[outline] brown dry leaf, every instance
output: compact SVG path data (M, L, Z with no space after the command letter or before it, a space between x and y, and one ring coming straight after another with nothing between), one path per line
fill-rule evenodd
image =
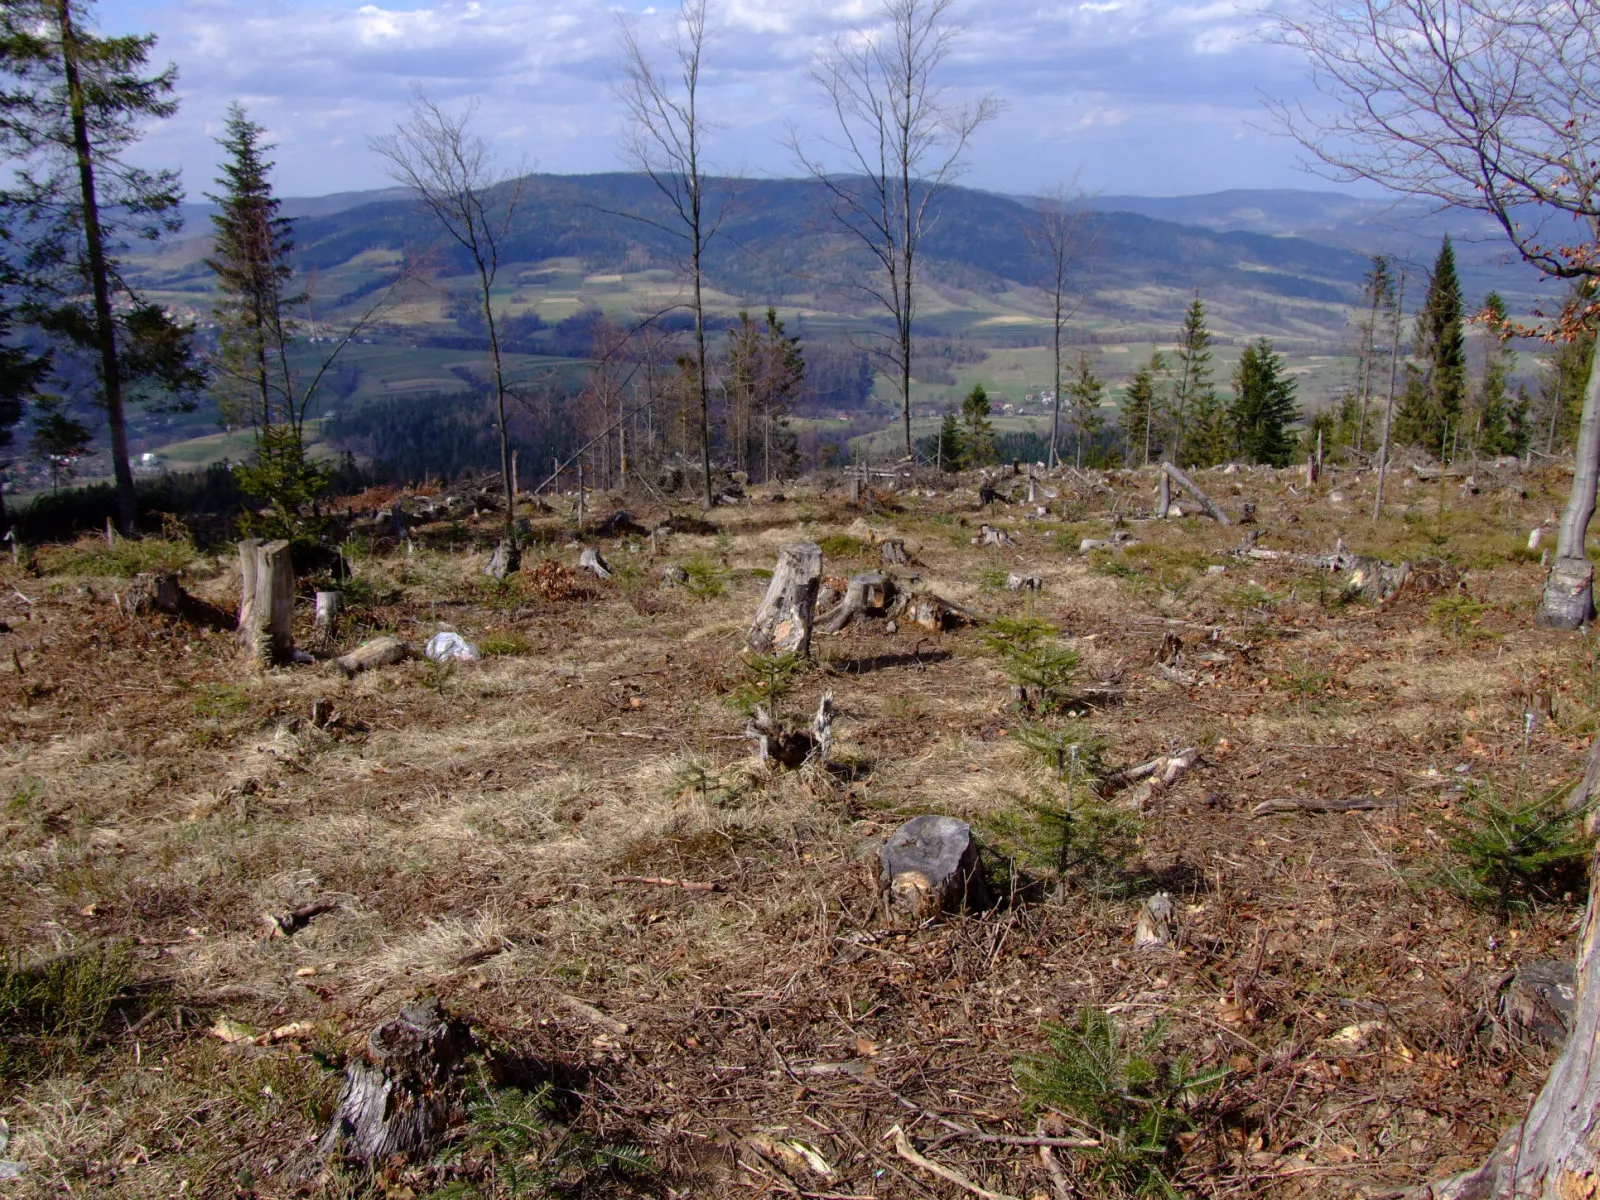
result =
M856 1038L855 1043L856 1053L863 1057L875 1057L879 1051L878 1043L865 1038Z
M1223 997L1218 1004L1218 1016L1221 1021L1228 1024L1238 1024L1246 1022L1252 1018L1253 1014L1249 1008L1232 997Z
M264 1045L287 1040L303 1040L313 1035L315 1031L315 1023L308 1021L296 1021L272 1029L258 1040Z

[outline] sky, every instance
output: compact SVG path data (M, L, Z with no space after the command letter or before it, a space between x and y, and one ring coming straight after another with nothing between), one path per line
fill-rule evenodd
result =
M150 165L180 165L192 199L213 186L217 137L230 102L239 100L274 140L279 194L310 196L388 186L382 162L368 144L403 118L414 86L449 108L476 101L475 125L504 165L561 173L628 169L616 84L620 74L619 19L634 20L646 48L658 47L674 9L594 0L99 0L101 31L156 34L155 61L179 66L180 114L150 130L139 157ZM1262 97L1294 98L1307 92L1306 69L1295 53L1262 40L1253 0L1076 0L955 0L949 15L959 34L940 74L952 104L994 95L1003 111L973 139L963 183L991 190L1027 194L1066 184L1092 194L1182 195L1242 187L1331 187L1304 168L1302 151L1274 131ZM812 68L836 41L873 27L878 0L711 0L713 26L700 100L712 123L709 164L719 172L788 177L799 173L788 138L823 155L830 114Z

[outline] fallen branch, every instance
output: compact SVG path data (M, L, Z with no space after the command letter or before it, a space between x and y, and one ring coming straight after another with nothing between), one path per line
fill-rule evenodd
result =
M1373 810L1395 806L1397 802L1394 798L1368 796L1326 799L1313 797L1297 798L1274 798L1259 803L1252 808L1251 815L1257 818L1268 815L1297 812L1330 813Z
M627 884L672 887L680 888L684 890L702 892L720 892L724 889L720 883L682 880L663 877L647 876L613 876L609 881L614 884Z
M1016 1200L1016 1198L991 1191L969 1180L955 1171L939 1164L919 1153L910 1143L900 1126L895 1124L885 1136L885 1140L892 1140L896 1152L900 1157L934 1176L974 1194L984 1200Z
M620 1021L590 1004L572 995L556 991L553 996L561 1005L590 1023L606 1030L614 1035L620 1036L630 1033L631 1027L628 1023Z
M323 902L310 904L281 915L263 913L263 920L269 926L268 938L287 938L302 929L314 918L337 909L339 904Z
M1222 526L1230 526L1233 522L1221 508L1183 472L1171 463L1163 462L1160 470L1191 495L1201 506L1205 512Z

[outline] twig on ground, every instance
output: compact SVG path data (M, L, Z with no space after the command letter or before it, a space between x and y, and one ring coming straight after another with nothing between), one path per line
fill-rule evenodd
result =
M720 892L724 890L723 885L718 882L691 881L652 876L612 876L609 881L614 884L626 884L674 887L689 891L706 892Z
M897 1154L902 1158L928 1172L985 1200L1017 1200L1013 1197L986 1189L956 1172L929 1159L915 1150L899 1125L894 1125L885 1136L885 1140L892 1140Z

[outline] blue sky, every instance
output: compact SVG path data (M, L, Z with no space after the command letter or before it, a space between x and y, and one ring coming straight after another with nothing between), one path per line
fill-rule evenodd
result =
M622 169L619 108L610 90L618 72L617 13L632 10L648 32L663 10L580 0L101 0L97 15L104 31L156 33L158 59L179 64L182 110L150 134L140 156L152 163L182 166L191 196L209 188L216 156L213 141L230 100L240 100L275 139L281 194L309 196L388 183L367 142L401 117L413 82L447 104L479 99L478 127L505 161L556 173ZM1007 192L1033 191L1073 180L1089 192L1173 195L1241 187L1327 187L1303 169L1297 148L1270 132L1260 96L1296 96L1306 88L1304 67L1293 54L1260 41L1251 1L1114 0L1058 3L959 0L954 12L964 32L944 76L954 96L995 93L1006 110L974 143L966 183ZM717 170L774 175L796 173L783 139L790 127L812 142L828 117L809 67L834 36L871 24L874 0L711 0L716 27L702 99L717 124L711 155Z

